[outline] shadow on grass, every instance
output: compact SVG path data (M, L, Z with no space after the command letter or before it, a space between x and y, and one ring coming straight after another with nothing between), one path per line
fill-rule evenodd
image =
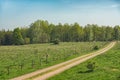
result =
M120 76L116 77L119 79L120 79Z
M92 70L89 70L85 71L80 71L77 73L90 73L94 71Z

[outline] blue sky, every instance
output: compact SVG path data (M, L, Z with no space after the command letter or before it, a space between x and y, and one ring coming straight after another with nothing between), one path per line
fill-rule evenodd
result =
M77 22L81 25L83 26L87 24L91 24L106 25L114 26L115 25L120 25L120 0L0 0L0 29L12 29L16 27L21 27L28 26L33 22L39 19L46 20L47 20L51 23L52 23L56 24L60 22L63 23L68 23L73 24L71 23Z

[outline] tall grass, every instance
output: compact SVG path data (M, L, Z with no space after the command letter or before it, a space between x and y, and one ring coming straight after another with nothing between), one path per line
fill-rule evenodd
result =
M98 56L83 63L68 70L60 74L49 79L50 80L120 80L120 41L116 46L109 51L104 54ZM87 72L88 68L87 70L86 66L88 62L95 62L97 67L95 69L93 72Z
M63 43L58 44L60 45L44 44L34 44L18 46L0 46L0 79L7 79L11 78L28 73L33 71L47 67L58 63L63 62L70 59L75 58L75 57L83 55L93 51L93 47L97 45L98 46L101 48L103 46L108 42L76 42L78 43L72 42L65 43L67 42Z

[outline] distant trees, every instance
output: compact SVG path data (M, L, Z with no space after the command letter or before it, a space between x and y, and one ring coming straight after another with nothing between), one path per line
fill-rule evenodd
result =
M4 42L4 37L6 36L4 36L6 32L4 31L6 30L1 30L0 33L0 44L1 46Z
M114 40L113 28L108 26L106 28L106 33L105 37L107 38L105 38L107 42L108 41Z
M13 32L8 30L8 31L3 30L1 31L0 32L0 45L12 45L13 43Z
M13 32L13 44L17 45L21 45L25 43L24 42L23 36L22 36L19 28L15 28Z
M2 44L5 45L12 45L13 43L13 35L12 31L7 31L4 35L3 39L2 40Z
M89 24L85 26L84 29L84 41L93 41L93 33L92 26Z
M83 35L83 30L81 26L77 23L73 24L75 25L72 25L69 31L70 37L70 41L73 41L78 42L79 41L83 41L84 36Z
M120 40L120 27L118 25L114 27L114 39L116 40Z
M30 37L29 35L31 42L32 43L42 43L49 42L50 38L49 31L48 25L49 27L49 25L47 21L45 21L39 20L35 22L30 25L30 30L29 28L30 32L29 30L30 34Z
M11 31L7 30L9 31L1 30L0 33L0 45L13 45L13 44L17 45L33 43L45 43L52 42L57 39L61 41L62 42L71 42L88 41L105 41L120 40L120 26L118 25L114 26L116 27L104 26L99 26L95 24L87 24L87 25L83 27L78 24L79 23L69 24L63 24L59 23L58 25L53 24L49 24L48 21L40 20L38 20L36 21L29 26L29 28L15 28L14 31Z

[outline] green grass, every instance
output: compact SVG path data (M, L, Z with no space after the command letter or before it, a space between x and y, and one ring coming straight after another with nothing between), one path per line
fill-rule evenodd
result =
M0 46L0 79L8 79L25 74L31 72L53 65L58 64L58 63L63 62L70 59L83 55L93 51L93 47L97 45L98 46L101 48L102 47L108 43L106 42L76 42L78 43L72 42L65 43L67 42L63 43L60 43L60 45L44 44L34 44L18 46ZM23 64L23 67L21 71L20 65ZM46 59L46 55L48 55L47 62ZM9 73L8 75L8 71L9 69ZM32 65L33 62L33 67Z
M98 56L83 63L68 70L64 71L64 72L49 79L47 80L120 80L120 41L116 46L104 54ZM86 66L88 62L95 62L97 67L95 69L93 72L87 72L88 70L86 67Z

